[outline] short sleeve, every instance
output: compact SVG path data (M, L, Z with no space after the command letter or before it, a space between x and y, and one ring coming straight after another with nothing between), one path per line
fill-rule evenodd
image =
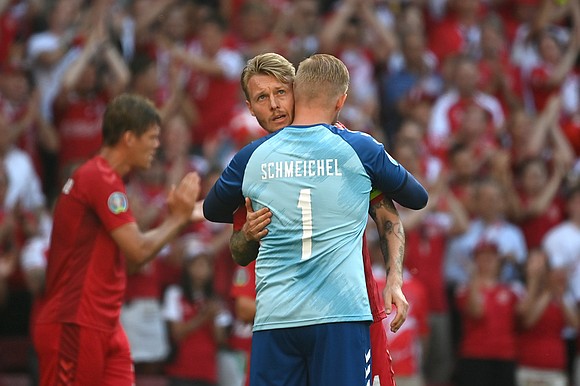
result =
M136 221L129 207L129 202L126 193L124 185L120 177L109 169L105 169L90 176L84 182L83 190L91 206L103 224L105 228L109 232L125 224Z

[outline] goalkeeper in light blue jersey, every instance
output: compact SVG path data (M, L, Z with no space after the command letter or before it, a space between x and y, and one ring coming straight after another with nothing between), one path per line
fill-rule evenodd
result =
M329 124L335 122L344 103L348 86L348 73L343 63L329 55L315 55L301 63L296 76L294 92L296 111L292 125L248 145L235 156L205 200L203 213L211 221L231 222L232 212L249 196L255 208L268 207L273 213L267 236L262 239L256 266L257 311L254 327L251 374L251 385L366 385L371 376L366 371L369 364L368 325L372 319L365 284L361 251L362 237L367 219L371 186L376 187L402 205L416 209L422 208L427 202L427 192L409 173L386 153L382 145L366 134L339 129ZM332 369L326 368L325 363L333 363Z

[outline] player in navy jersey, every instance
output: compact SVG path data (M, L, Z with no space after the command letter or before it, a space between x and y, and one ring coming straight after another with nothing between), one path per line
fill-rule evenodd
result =
M368 323L372 320L364 278L362 255L362 239L369 208L369 195L373 185L403 205L417 209L423 207L427 200L426 190L385 152L383 146L367 135L333 127L346 98L348 73L343 63L330 55L315 55L300 64L294 85L296 113L293 125L249 144L235 156L209 194L204 203L205 217L213 221L232 222L232 212L249 196L255 208L269 207L272 213L268 234L262 240L256 267L257 312L254 327L251 376L251 385L359 385L370 383L370 359Z
M45 292L33 335L34 345L39 357L41 382L43 386L61 385L98 386L103 385L126 386L134 385L134 377L128 341L118 319L125 291L126 270L135 268L149 261L192 220L194 206L200 191L199 175L189 173L169 194L167 200L169 214L159 227L144 233L139 230L129 206L122 178L133 168L149 168L159 144L160 118L152 104L143 98L131 95L120 95L108 105L103 118L103 146L99 154L78 168L62 189L55 208L53 229L48 257Z
M249 111L266 131L272 133L290 124L294 116L294 102L292 86L295 75L294 66L281 55L274 53L265 53L256 56L248 61L242 73L241 82ZM386 266L388 284L383 292L388 306L387 313L391 310L390 304L395 305L397 310L396 316L391 323L391 329L396 332L405 320L408 308L408 304L401 290L405 235L398 213L391 200L378 193L372 200L369 212L376 223L379 233ZM382 301L377 284L373 277L370 256L363 246L363 252L366 284L374 322L370 325L373 386L394 386L392 363L388 348L387 337L382 322L386 315L385 305ZM270 220L271 213L266 207L254 212L246 199L247 210L242 206L235 212L234 229L230 242L230 247L234 260L246 261L255 259L258 253L259 241L267 232L267 226ZM255 280L252 280L252 287L255 299ZM255 312L255 300L253 300L252 317Z

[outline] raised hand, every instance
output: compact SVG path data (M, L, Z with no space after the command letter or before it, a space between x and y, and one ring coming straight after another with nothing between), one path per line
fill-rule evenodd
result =
M191 221L192 214L198 199L201 190L200 177L196 172L190 172L181 180L177 186L172 188L168 197L168 205L171 215L179 217L185 222Z

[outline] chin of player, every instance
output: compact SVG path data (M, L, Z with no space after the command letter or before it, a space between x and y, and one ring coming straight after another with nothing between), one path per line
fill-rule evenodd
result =
M267 131L269 131L271 133L275 132L291 124L290 120L286 119L283 121L272 122L272 129Z
M149 169L153 163L154 157L151 156L151 157L146 158L138 167L142 169Z

